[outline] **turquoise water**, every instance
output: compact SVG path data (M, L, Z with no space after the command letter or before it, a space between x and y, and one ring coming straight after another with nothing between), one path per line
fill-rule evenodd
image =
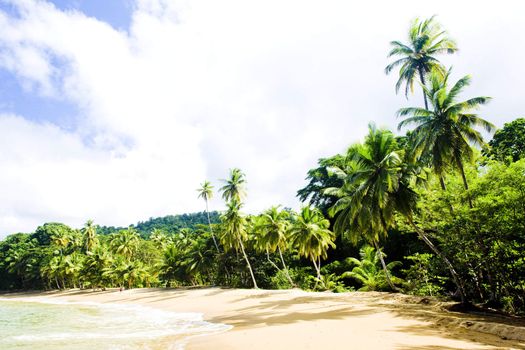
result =
M67 349L84 350L99 349L103 350L168 349L182 349L186 339L190 336L212 333L227 330L229 326L205 322L199 313L176 313L136 306L96 304L54 303L48 300L28 301L0 299L0 350L46 350L50 349L63 350Z

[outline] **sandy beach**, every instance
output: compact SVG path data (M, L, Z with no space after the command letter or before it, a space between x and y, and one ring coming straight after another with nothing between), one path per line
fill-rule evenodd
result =
M5 294L1 297L16 298L47 298L65 301L134 304L177 312L201 312L207 321L234 326L231 330L218 334L195 337L188 341L185 348L190 350L215 349L375 349L525 349L525 326L521 320L501 317L462 314L445 311L442 303L431 301L427 299L388 293L311 293L298 290L281 291L206 288L185 290L161 289L147 289L95 291L84 291L74 290L59 292Z

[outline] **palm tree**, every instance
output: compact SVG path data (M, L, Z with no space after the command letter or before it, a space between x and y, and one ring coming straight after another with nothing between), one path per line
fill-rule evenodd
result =
M490 101L490 97L476 97L460 102L456 101L463 88L470 84L470 77L466 76L457 81L452 88L448 89L449 70L444 76L434 70L430 76L430 87L424 87L424 93L430 101L432 109L415 107L403 108L397 112L399 117L408 117L399 123L398 128L410 125L416 126L412 133L415 153L429 159L434 172L438 175L442 189L445 190L444 175L448 166L458 169L463 179L464 188L468 191L468 184L464 169L463 161L472 161L474 155L471 145L480 146L484 144L483 135L474 128L481 127L492 133L496 126L471 112ZM468 195L469 206L473 208L470 195Z
M227 211L221 216L221 220L224 226L224 231L221 240L225 249L234 249L238 251L240 249L250 273L253 282L254 288L258 289L252 268L245 250L243 242L247 240L247 233L246 229L247 223L246 218L239 213L242 205L234 196L227 205Z
M222 196L225 201L229 201L234 200L240 203L246 196L246 184L245 175L239 168L235 168L230 170L230 178L222 181L226 184L219 190L222 192Z
M358 281L363 285L359 290L362 291L375 291L384 288L385 284L385 275L380 264L379 254L383 254L374 249L373 247L366 245L361 248L359 253L361 260L352 257L347 259L347 261L355 265L352 270L342 274L342 277L350 277ZM387 264L387 269L390 270L401 263L398 260Z
M51 279L55 279L54 280L58 289L66 288L64 278L63 280L62 265L63 256L55 256L49 260L46 265L42 267L41 274L50 281ZM59 281L60 279L62 282L62 287Z
M93 250L98 244L98 240L96 232L96 228L94 224L93 225L93 220L88 220L85 225L83 230L84 238L84 245L87 253Z
M81 271L83 267L85 255L81 254L77 251L73 253L64 257L63 262L63 271L64 275L67 280L71 281L73 288L77 288L77 282L80 282L79 286L82 287L81 279L80 281L81 275Z
M326 259L329 247L335 248L334 240L335 236L333 232L329 230L330 224L329 220L325 219L320 211L316 208L312 209L307 206L302 208L300 214L296 214L290 232L290 239L293 246L297 248L300 256L310 259L317 273L317 281L322 283L321 268L321 259Z
M219 249L215 236L213 232L209 213L208 204L208 200L213 198L213 187L209 181L205 181L201 184L201 188L197 189L199 193L198 197L203 198L205 202L208 224L210 233L211 233L214 244L217 250L217 252L220 252Z
M432 70L436 70L444 75L445 70L438 60L434 56L437 54L446 53L451 54L457 51L457 47L454 41L446 37L446 32L442 30L440 25L435 20L435 15L429 19L421 21L416 17L409 30L409 44L404 44L399 41L391 41L392 48L387 57L398 56L402 57L388 65L385 69L387 75L395 68L400 66L399 73L399 78L396 84L396 92L397 94L402 84L405 83L405 96L408 96L409 89L412 93L414 82L417 77L423 87L426 83L425 78ZM427 95L424 95L425 108L428 109Z
M104 288L108 281L103 274L104 269L108 268L110 266L112 258L105 247L99 246L91 251L89 251L84 262L84 267L82 273L93 289L99 287Z
M149 239L156 245L156 247L160 249L160 250L164 250L171 242L171 240L162 229L154 228L152 231Z
M369 124L369 131L364 144L358 144L351 146L347 152L348 168L345 173L342 169L338 170L340 176L345 178L343 187L327 189L326 193L335 194L340 198L330 210L332 216L337 215L334 227L336 233L349 236L352 241L356 242L362 237L376 248L388 283L393 290L398 290L392 282L378 242L387 236L388 231L394 222L395 205L394 194L398 187L402 166L402 157L399 153L395 137L389 130L376 129L375 125Z
M402 163L403 152L398 150L396 140L391 132L387 130L378 130L371 124L364 145L355 145L350 148L347 155L349 163L346 172L340 169L334 169L344 180L344 185L340 188L329 188L324 190L341 197L330 210L331 214L337 216L334 228L337 234L345 234L356 243L361 237L373 244L378 252L380 251L378 242L380 238L385 238L394 221L394 216L396 212L404 215L423 241L442 259L449 269L460 295L463 304L465 300L462 285L452 264L431 241L424 232L415 225L413 217L417 201L417 194L410 186L410 182L416 182L417 167ZM379 257L387 280L392 289L396 289L390 279L388 268L383 258L383 254L379 253Z
M294 286L293 280L291 278L282 253L282 249L285 249L287 244L287 239L286 234L288 230L290 222L288 221L289 213L284 210L279 210L279 206L273 206L256 219L255 231L257 232L257 242L260 249L266 252L268 261L276 268L280 271L282 270L270 259L269 254L278 251L282 265L286 276L291 285Z
M64 251L72 242L73 241L72 232L66 230L60 229L62 230L57 230L53 232L50 238L51 238L51 243L59 248L58 249L58 250L61 255L65 252Z
M139 237L137 231L131 226L127 229L122 230L117 233L111 235L110 242L110 247L116 255L117 254L122 255L125 259L130 260L135 253L138 247L139 243Z

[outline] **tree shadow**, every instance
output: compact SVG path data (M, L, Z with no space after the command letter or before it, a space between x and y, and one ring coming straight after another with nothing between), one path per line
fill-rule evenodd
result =
M265 325L266 326L290 324L302 321L333 320L339 320L353 316L361 316L370 314L375 312L372 310L353 310L352 307L345 307L327 311L313 312L285 312L278 314L274 311L255 311L240 313L234 316L221 316L210 318L210 322L225 323L238 328L257 326Z

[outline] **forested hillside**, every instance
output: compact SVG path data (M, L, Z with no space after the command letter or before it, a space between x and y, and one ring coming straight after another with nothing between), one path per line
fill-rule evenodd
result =
M182 228L195 229L200 225L208 225L206 212L195 213L176 215L170 215L162 217L152 218L145 221L141 221L136 224L130 226L137 230L142 237L148 237L155 228L171 234L175 233ZM97 226L97 232L101 234L109 234L117 232L125 228L124 227L102 226ZM219 214L216 210L209 213L211 222L214 223L219 223Z

